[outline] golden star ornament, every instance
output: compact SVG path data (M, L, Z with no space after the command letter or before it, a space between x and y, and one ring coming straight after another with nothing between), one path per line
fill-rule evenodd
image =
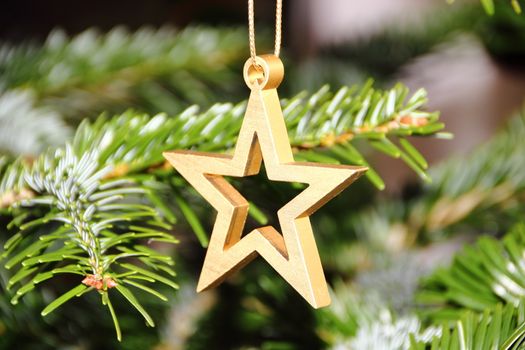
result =
M163 153L166 160L218 211L197 288L198 292L217 286L229 276L260 255L305 299L315 308L330 305L330 297L309 218L313 213L351 184L366 171L365 167L298 162L294 160L280 103L276 90L285 75L282 61L275 55L256 56L256 66L251 58L244 65L244 78L251 92L244 118L233 155L217 154L189 151L175 151ZM274 181L303 183L309 185L302 192L277 211L282 234L273 226L259 227L242 236L250 204L223 176L244 177L258 174L263 160L268 179Z

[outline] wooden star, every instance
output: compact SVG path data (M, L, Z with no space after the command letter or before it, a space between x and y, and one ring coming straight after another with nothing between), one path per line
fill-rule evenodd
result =
M352 183L366 171L365 167L295 162L289 140L276 88L283 81L284 69L279 58L273 55L257 56L257 69L249 59L244 67L244 75L251 92L246 112L233 155L227 155L188 151L165 152L164 156L173 166L218 212L197 288L199 292L213 287L260 255L314 307L319 308L330 304L330 298L320 259L314 238L309 216ZM273 181L304 183L310 185L277 212L282 236L275 227L268 226L255 229L242 236L250 204L223 176L244 177L258 174L263 160L268 178Z

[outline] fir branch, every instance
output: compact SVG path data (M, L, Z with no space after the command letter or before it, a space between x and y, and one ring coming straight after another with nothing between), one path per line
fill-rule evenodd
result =
M521 302L515 306L511 304L504 306L498 303L495 307L486 309L481 315L470 311L465 313L451 325L445 323L441 328L440 336L435 336L430 340L420 340L412 335L410 339L410 350L423 350L427 349L438 350L467 349L486 349L517 350L522 349L525 344L525 303Z
M336 163L341 162L369 166L369 171L365 174L379 190L384 188L383 181L366 160L364 156L352 145L353 141L364 140L377 150L391 157L401 159L424 180L430 180L426 174L427 163L406 138L410 136L426 136L449 137L438 132L445 126L439 122L438 113L429 113L422 110L427 101L426 92L421 89L408 98L408 89L399 83L390 90L382 91L372 88L372 81L368 81L363 87L344 87L332 95L326 86L307 99L300 96L285 102L283 109L288 126L291 143L301 151L297 158L309 161L319 161L317 153L307 152L312 148L327 148L328 150L322 160Z
M426 163L408 142L407 136L447 136L438 132L443 128L437 113L430 113L423 110L427 100L426 91L420 90L408 98L408 89L400 84L387 91L375 90L370 80L365 86L344 87L334 93L326 86L311 95L304 93L283 101L283 111L289 130L290 141L301 159L311 159L316 157L314 150L331 150L327 156L334 162L344 162L352 164L368 164L363 155L351 144L355 140L369 141L372 146L392 157L401 158L425 179ZM131 112L125 113L109 120L103 117L93 123L87 121L83 122L76 133L74 145L102 143L106 149L101 155L101 161L116 165L111 176L119 177L130 173L145 171L149 167L156 168L162 164L162 152L168 149L196 149L204 151L229 151L235 143L244 113L246 102L235 104L217 104L202 113L194 105L171 119L162 114L151 117ZM372 171L370 177L382 188L382 183ZM391 140L400 140L397 147Z
M121 27L116 27L105 35L91 29L70 38L61 30L53 31L42 46L27 44L14 46L4 42L0 47L0 86L5 89L28 88L34 91L39 105L44 105L65 116L83 116L108 110L121 110L126 106L135 105L155 112L162 111L174 113L192 103L204 105L217 98L221 91L228 91L224 86L234 89L238 86L231 82L237 76L230 67L242 63L246 49L246 42L243 30L194 27L179 31L167 26L159 29L143 28L132 33Z
M319 311L319 332L325 341L329 344L329 348L334 350L351 349L371 349L402 350L409 349L411 336L420 341L425 342L442 333L438 327L426 327L423 322L413 315L396 315L385 306L382 299L373 291L365 293L339 281L335 286L332 296L332 305L328 308Z
M350 343L352 339L356 336L360 328L369 326L375 323L382 313L390 314L387 308L374 292L368 294L362 293L349 283L345 283L341 281L336 281L331 292L332 303L328 308L319 310L317 315L318 327L318 332L326 343L337 350L339 344Z
M338 163L369 165L364 156L352 145L355 140L367 141L372 146L392 157L401 158L423 178L427 179L425 160L407 140L407 136L440 136L438 131L444 127L439 121L437 113L428 113L422 109L426 101L426 94L422 89L408 98L408 89L400 84L387 91L375 90L370 82L363 87L342 88L334 94L326 86L310 96L302 93L288 100L283 100L283 111L289 130L290 140L297 153L297 159ZM101 161L115 166L108 176L117 178L128 175L152 172L159 175L179 193L187 193L186 185L171 176L167 180L162 152L174 149L194 149L203 151L226 152L234 146L247 103L243 102L236 105L228 104L216 104L203 113L193 106L172 119L161 113L153 117L129 112L108 120L103 117L93 123L86 121L80 125L73 143L78 146L94 144L104 145L105 150L101 151ZM202 243L206 244L206 237L197 216L182 195L177 194L172 207L178 208L197 234ZM384 184L379 175L372 169L366 175L379 188L383 188ZM163 208L164 215L170 217L171 208ZM161 206L163 201L153 195L155 203ZM399 147L394 143L399 139Z
M382 316L381 320L375 322L369 326L361 327L358 332L355 338L345 343L337 345L331 349L369 349L408 350L411 341L426 343L431 339L441 334L441 329L434 327L424 328L421 321L415 316L406 316L395 319L386 311Z
M8 289L20 284L11 301L14 305L37 285L62 274L80 275L78 285L49 304L41 313L45 316L73 297L95 290L101 294L103 303L109 306L109 290L115 287L145 318L153 326L152 320L131 291L121 285L138 278L151 282L160 282L177 289L176 284L162 275L166 273L174 277L171 258L144 247L143 239L147 239L149 243L159 241L176 243L172 236L164 232L166 224L156 211L141 203L141 196L148 191L137 179L123 179L115 180L106 178L112 167L100 163L100 150L104 149L103 145L91 144L86 148L69 146L42 155L32 166L21 172L26 186L34 192L35 196L11 205L16 214L11 225L18 227L18 232L5 243L3 256L6 269L18 268L8 281ZM33 217L24 214L23 208L44 207L44 214ZM133 256L147 267L143 268L126 261ZM113 317L115 311L109 307Z
M305 92L283 102L283 111L288 125L291 142L298 152L297 158L316 161L322 155L323 160L335 163L343 162L348 164L369 165L364 157L352 144L354 140L364 140L389 155L403 160L424 178L426 163L406 138L410 136L435 136L443 126L439 121L437 113L429 113L422 110L427 99L423 89L408 98L408 89L400 84L387 91L374 90L370 82L363 87L344 87L333 94L327 86L309 96ZM73 141L73 147L81 154L98 147L99 151L97 158L100 166L112 166L112 170L105 176L118 179L128 175L140 175L150 172L165 174L161 152L172 149L196 149L204 151L227 151L234 146L247 103L243 102L236 105L228 104L217 104L201 114L196 107L189 108L172 119L162 114L151 117L131 112L109 119L103 117L94 122L84 121L78 129ZM174 207L181 207L182 213L195 229L199 227L191 208L182 199ZM171 209L163 207L155 191L150 191L150 196L169 219ZM384 188L382 180L372 169L368 174L369 179L379 188ZM3 187L1 194L22 190ZM186 186L177 181L174 186L183 192ZM399 146L390 140L400 140Z
M482 311L487 308L493 307L500 301L517 307L525 296L525 224L520 224L508 233L501 241L488 237L481 237L474 247L467 246L461 253L457 254L452 265L446 269L439 269L423 282L422 289L418 295L418 301L436 309L430 312L435 318L448 317L457 313L464 308L477 311Z
M408 98L408 89L400 84L389 90L384 91L373 89L371 81L361 87L344 87L334 93L326 86L313 94L302 93L282 103L291 143L298 153L299 159L314 160L319 151L328 150L325 158L332 162L343 162L351 164L368 165L363 155L352 145L352 141L363 140L370 142L371 146L393 157L402 159L423 178L427 178L425 171L426 163L415 149L408 143L407 136L448 136L439 132L443 127L437 113L430 113L423 110L427 100L425 90L420 90ZM167 149L196 149L206 151L228 151L235 143L244 113L246 102L235 104L217 104L201 114L196 107L191 107L174 118L158 115L152 118L128 113L107 122L100 120L92 124L86 122L79 128L75 143L102 142L105 134L111 135L113 140L123 138L112 147L120 151L108 157L117 166L120 175L150 167L158 166L161 159L161 152ZM382 180L371 170L369 177L379 188L383 187ZM400 140L399 146L390 140ZM125 138L133 141L124 143Z
M162 295L134 278L178 287L164 273L172 276L171 259L144 246L141 239L175 242L170 236L163 232L167 219L174 220L170 210L159 197L158 189L164 189L154 178L166 176L161 153L169 149L195 149L213 151L226 151L232 148L241 124L246 102L235 105L219 104L200 114L195 106L172 118L161 114L151 117L131 112L109 119L102 117L93 122L85 121L79 127L71 145L43 154L32 165L20 160L4 167L0 195L12 198L4 204L15 215L9 229L19 229L5 245L3 254L7 269L16 269L8 284L10 289L20 284L12 299L13 304L41 283L62 274L80 275L78 285L52 302L42 313L47 314L72 298L95 290L102 294L102 303L108 306L118 331L118 321L108 298L115 288L152 325L152 320L128 288L121 286L126 284L164 299ZM282 102L292 144L303 159L314 159L316 152L327 150L325 157L337 162L339 157L351 164L363 164L364 158L350 143L355 139L388 143L385 149L398 149L389 143L388 138L404 139L408 135L434 135L443 127L435 113L428 113L420 110L427 98L422 90L407 99L408 90L400 85L384 92L373 89L371 83L361 88L343 88L334 94L326 87L310 96L304 93ZM144 196L150 198L158 210L143 205ZM174 180L173 187L183 190L187 187ZM30 191L31 195L20 197L22 191ZM165 214L165 219L159 216L157 210Z
M9 90L11 91L0 92L0 152L5 154L33 156L38 154L50 146L57 146L63 144L66 140L72 134L72 130L61 120L61 116L48 108L36 106L36 98L30 91L24 90Z
M411 218L416 227L421 227L430 232L442 230L457 223L466 222L478 227L486 221L479 219L482 215L497 215L501 218L507 217L509 222L515 222L515 211L518 212L519 203L515 200L521 197L525 188L525 177L522 170L525 165L522 153L525 148L525 110L519 115L511 119L506 127L489 142L473 152L467 159L454 158L432 170L431 173L436 185L427 187L423 203L419 203L419 208L426 211L424 216L420 211L420 220L416 219L415 212ZM499 220L502 225L506 220Z
M430 171L434 180L433 184L427 186L422 196L409 204L391 201L359 215L357 226L362 245L368 245L369 250L389 251L392 235L404 237L405 244L414 244L418 236L432 228L433 236L426 237L437 239L436 230L449 232L460 223L468 223L469 230L480 230L495 219L502 228L522 215L521 199L523 194L523 136L525 132L524 116L518 116L510 121L509 125L490 142L473 153L470 157L452 160ZM524 329L520 326L523 321L522 300L525 288L523 271L525 246L525 228L520 224L500 241L489 237L484 237L473 247L468 247L458 255L450 268L438 270L424 284L417 301L427 305L422 310L424 315L453 322L452 328L448 323L441 328L442 336L427 342L417 341L413 336L411 349L449 349L492 348L517 349L523 346ZM344 329L357 329L354 316L341 322L342 326L334 327L333 338L345 333ZM439 226L427 226L428 220L443 211L447 214ZM340 256L353 246L343 243L335 256ZM347 343L352 340L347 334ZM438 210L435 206L442 201ZM505 306L497 305L503 302Z
M394 231L404 246L411 246L423 240L436 241L448 236L464 233L490 232L494 234L503 233L522 217L523 209L523 199L525 188L525 177L522 170L525 166L523 151L525 147L525 110L508 122L507 126L489 141L465 157L454 157L428 171L434 183L425 185L417 196L409 200L399 200L381 201L372 208L362 211L351 219L353 228L362 239L362 243L373 249L383 251L390 249L384 245Z
M32 198L34 195L25 185L23 174L26 168L26 162L22 159L18 159L14 161L5 156L0 157L0 210L10 207L21 200Z
M524 327L525 304L522 300L515 304L504 304L498 303L484 309L479 313L469 310L464 311L447 318L448 322L435 322L430 324L413 315L395 315L381 305L381 299L374 300L372 293L359 296L348 285L337 284L333 297L333 305L329 308L320 312L321 327L319 331L332 349L349 349L421 350L430 349L442 350L463 349L521 349L525 340L525 325Z

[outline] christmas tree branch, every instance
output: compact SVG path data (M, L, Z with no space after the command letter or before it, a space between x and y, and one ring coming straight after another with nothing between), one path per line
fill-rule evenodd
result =
M68 117L82 117L110 110L118 112L130 106L139 106L149 111L175 113L192 103L206 105L228 90L239 86L232 82L237 76L231 68L242 63L247 49L244 30L235 29L221 29L201 27L191 27L181 31L168 27L159 29L143 28L131 33L122 27L116 27L105 35L91 29L70 38L61 30L52 31L43 45L28 44L15 46L5 43L0 45L0 90L30 89L37 98L38 105L52 109L56 113Z
M426 279L418 296L418 301L435 308L431 313L435 318L442 318L453 315L463 308L478 311L482 311L486 308L495 306L499 301L516 306L525 298L525 272L522 268L525 264L525 225L521 224L513 228L501 241L488 237L483 237L479 239L475 246L468 246L461 252L457 254L452 264L449 268L437 270L433 275Z
M58 146L62 144L71 136L72 132L71 128L61 119L61 115L46 107L38 107L36 98L32 92L27 90L11 90L0 94L0 154L4 154L34 156L40 153L50 146Z
M525 330L524 321L525 303L521 302L517 305L508 304L504 306L500 303L494 307L486 309L483 313L465 312L456 320L450 325L446 323L441 326L439 334L427 340L418 340L412 333L410 336L410 350L417 350L432 349L441 350L464 349L510 349L517 350L522 348L525 343Z
M391 157L401 159L424 180L430 180L425 171L427 164L423 157L408 141L408 136L431 136L449 138L449 134L439 132L444 128L437 113L426 112L422 109L427 101L426 92L421 89L408 98L408 89L400 84L385 92L372 88L372 82L368 81L362 88L342 88L332 96L327 87L322 88L319 92L306 99L299 96L289 101L283 108L290 132L291 143L301 151L297 158L314 161L319 159L316 154L307 151L311 148L329 148L324 161L363 165L370 167L366 176L380 189L384 189L384 183L359 151L351 144L355 141L364 140L375 149Z
M481 238L474 247L466 247L463 252L457 254L450 268L440 269L425 280L415 303L425 319L431 318L434 327L441 326L439 334L426 340L419 339L420 333L401 332L401 325L396 322L385 324L384 320L372 327L368 321L363 322L362 317L367 315L367 310L356 309L355 302L339 297L344 303L335 310L350 310L336 315L334 310L327 310L331 317L323 316L323 321L335 319L330 338L343 340L343 344L375 344L377 348L380 341L388 342L388 336L379 337L394 331L399 335L403 333L403 345L411 343L411 349L499 348L506 349L518 349L523 344L525 332L523 326L523 300L525 287L523 271L525 248L525 230L522 224L517 226L501 240L488 237ZM359 242L340 244L337 254L332 250L331 260L343 260L338 266L344 271L351 252L367 249L372 253L376 249L384 256L385 252L396 248L387 247L385 242L392 242L392 237L403 238L405 246L415 244L418 237L434 239L443 238L443 233L467 226L469 231L483 231L490 228L490 223L498 222L500 229L520 220L523 210L522 201L524 180L522 170L523 166L522 145L525 132L525 117L521 115L512 119L507 127L492 140L465 158L449 161L430 171L434 182L426 187L421 197L415 199L407 205L401 201L385 203L355 218L354 226L363 240ZM374 327L382 327L379 333L373 333ZM417 321L421 326L429 322ZM405 269L403 275L411 274ZM439 325L444 319L447 323Z
M112 179L108 176L112 166L102 164L104 145L77 144L44 154L34 163L26 167L17 162L5 171L2 185L4 189L10 182L13 186L9 192L14 200L10 207L13 218L7 229L15 232L5 244L2 255L7 269L14 271L7 284L8 290L19 284L11 300L13 304L40 283L64 274L80 275L76 286L50 303L41 313L45 316L73 297L78 297L95 290L101 295L103 304L108 306L114 319L119 339L120 333L117 320L109 298L110 290L115 289L143 315L149 325L154 325L150 316L143 308L127 285L150 293L166 301L163 295L146 285L150 283L159 282L177 288L170 278L174 276L171 258L148 247L151 243L160 242L177 243L165 230L170 227L142 198L148 190L143 183L148 180L128 178ZM10 179L22 179L25 184L13 183ZM22 198L20 188L24 188L27 195Z
M525 272L523 268L525 264L525 224L519 224L500 240L489 237L481 237L474 246L469 246L457 254L451 266L445 269L439 269L426 279L418 296L418 302L428 307L422 312L434 320L455 321L451 329L446 323L442 328L442 334L426 344L432 345L432 349L479 348L521 349L525 343L525 305L523 301L525 294ZM424 343L413 341L411 349L425 349Z
M444 126L439 120L438 114L422 110L427 100L425 90L420 90L408 98L408 89L400 84L389 90L383 91L374 89L370 81L362 87L344 87L334 93L326 86L313 94L302 93L282 103L292 145L301 159L316 160L321 152L328 150L322 157L330 162L344 162L350 164L369 165L363 156L351 143L363 139L376 149L390 156L402 159L424 178L428 178L425 172L426 163L420 154L406 139L411 136L426 136L449 137L447 133L440 133ZM221 152L231 150L235 143L245 110L245 102L237 104L216 104L203 113L196 107L191 107L174 118L158 115L152 118L130 112L106 122L104 117L93 124L86 122L80 126L77 134L89 139L74 142L92 142L101 139L105 133L115 133L123 138L135 135L131 143L118 143L119 153L110 157L117 166L115 171L120 175L144 170L149 167L157 168L163 164L161 153L167 149L192 149ZM369 177L380 189L384 186L381 179L371 170ZM133 159L128 153L135 154ZM397 139L400 145L394 144Z
M430 171L437 186L428 186L425 197L421 199L427 214L422 216L422 221L412 217L413 224L417 227L423 227L426 232L433 232L440 231L455 224L463 222L468 223L483 230L487 228L486 224L492 215L496 215L506 220L500 220L501 225L506 222L505 229L519 218L520 199L525 189L525 177L521 170L525 164L522 154L525 144L523 137L525 133L525 111L511 119L506 127L489 142L474 152L466 159L452 159ZM485 215L484 221L479 219ZM498 159L498 164L493 163Z
M419 317L412 314L396 314L383 304L384 300L373 292L363 293L348 284L336 283L332 297L333 303L332 307L322 310L319 315L319 332L332 349L348 348L365 349L408 349L412 350L429 349L449 350L454 349L520 349L525 340L524 314L525 304L521 298L509 303L501 303L496 301L481 308L468 308L452 313L442 309L439 314L433 314L434 318L430 323L427 317ZM458 289L462 286L469 288L471 282L462 274L441 279L454 284ZM445 290L436 291L435 296L445 296L452 293ZM477 269L478 264L473 264L471 271ZM471 297L465 295L464 301ZM429 315L424 310L422 315ZM472 293L478 293L473 288Z
M235 104L217 104L201 114L195 106L171 118L161 114L152 117L130 112L111 118L102 117L93 122L86 120L79 127L70 145L45 153L32 162L21 160L4 164L0 187L3 207L13 218L8 228L14 234L4 245L5 266L14 272L7 285L10 289L17 287L12 300L13 304L39 284L63 274L79 275L79 283L46 307L42 313L46 315L70 299L92 291L98 291L113 318L119 336L119 323L108 296L117 291L136 308L151 326L153 321L126 285L146 291L162 299L164 295L142 283L161 282L175 288L175 284L162 274L173 275L170 258L149 248L143 240L175 242L164 230L176 219L172 212L176 206L195 229L200 224L190 206L178 194L171 202L164 200L176 192L185 191L187 187L165 167L161 152L171 149L193 149L220 152L232 150L241 124L246 103ZM367 164L364 158L351 143L355 140L364 140L387 154L401 158L424 174L424 160L407 140L408 136L435 136L442 127L437 114L421 111L426 99L424 91L420 91L408 98L408 89L400 85L386 91L375 90L369 82L365 87L343 88L333 94L327 86L309 96L304 93L282 103L292 142L300 159L317 160L320 156L333 162L345 161L350 164ZM160 184L159 180L173 179L171 188ZM394 144L390 139L399 139L399 147ZM144 203L147 197L151 204ZM206 236L200 239L205 244Z
M523 199L525 187L525 177L522 170L525 166L525 161L522 155L525 144L525 110L508 122L508 125L487 143L483 145L466 157L450 159L428 171L434 183L425 185L420 194L408 201L395 200L381 201L368 210L363 211L351 219L353 228L364 240L360 242L381 251L389 250L384 244L391 233L396 232L402 239L403 245L410 246L422 240L432 241L439 240L448 235L473 232L483 232L502 233L521 219L523 208ZM497 221L498 227L492 224ZM338 246L344 250L344 246Z
M309 96L305 92L289 100L283 100L283 110L289 129L290 140L297 152L297 159L363 165L369 165L362 153L352 144L356 141L364 141L390 156L402 159L423 177L427 178L425 171L426 163L421 155L407 140L407 136L439 136L438 131L444 126L439 122L437 113L429 113L422 110L427 99L423 89L408 98L408 89L400 84L388 91L375 90L369 81L364 87L343 88L334 94L327 86ZM86 122L80 126L75 142L89 144L101 142L106 134L110 134L115 143L111 148L120 150L108 160L115 165L112 176L117 177L136 173L153 172L161 175L164 183L171 183L176 193L174 205L188 221L204 245L207 239L196 215L181 193L187 192L185 184L169 175L165 178L166 172L161 152L171 149L194 149L204 151L224 152L233 149L246 107L244 102L236 105L218 104L201 113L196 107L190 108L174 118L158 115L152 118L130 112L107 121L103 118L94 123ZM371 168L367 176L379 188L383 188L384 184L378 174ZM163 211L169 217L170 209ZM158 197L156 203L163 202Z
M407 349L410 345L410 337L425 342L442 333L438 327L426 327L418 317L412 314L397 314L390 309L379 296L372 291L365 293L352 285L341 282L336 282L332 294L332 306L318 311L318 331L331 349Z

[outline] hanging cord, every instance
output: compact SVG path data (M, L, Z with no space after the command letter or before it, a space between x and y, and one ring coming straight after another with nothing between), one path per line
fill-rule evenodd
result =
M250 53L252 61L254 66L257 66L256 59L256 53L255 30L255 25L254 0L248 0L248 6L249 28L249 39ZM274 55L279 57L281 48L282 34L282 4L283 0L277 0L276 7L276 13L275 36L275 42Z

